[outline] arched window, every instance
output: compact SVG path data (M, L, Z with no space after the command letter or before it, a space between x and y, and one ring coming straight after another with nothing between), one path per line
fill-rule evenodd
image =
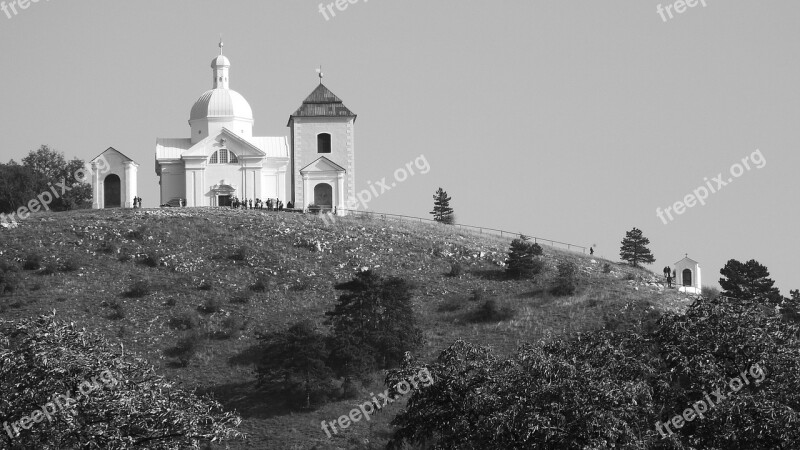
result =
M232 152L226 149L220 149L212 154L209 160L209 164L238 164L239 162L238 157Z
M331 153L331 135L327 133L322 133L317 136L318 153Z

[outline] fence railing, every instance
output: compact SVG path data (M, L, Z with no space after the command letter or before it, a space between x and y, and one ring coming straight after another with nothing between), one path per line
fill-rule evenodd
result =
M452 224L447 226L449 226L479 234L498 235L502 238L506 237L511 238L518 238L524 236L536 243L540 243L548 244L552 247L563 247L570 251L580 251L585 254L588 249L584 246L562 242L550 239L533 236L523 233L484 227L460 224ZM338 209L338 211L345 211L351 215L361 215L376 216L382 219L393 219L410 221L422 223L426 222L439 223L434 220L430 219L404 215L357 210L345 209Z

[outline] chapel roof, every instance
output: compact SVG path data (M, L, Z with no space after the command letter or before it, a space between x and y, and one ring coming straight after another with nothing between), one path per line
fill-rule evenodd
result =
M310 95L305 99L300 107L293 113L291 117L356 117L356 115L344 105L342 100L330 91L324 84L320 83Z

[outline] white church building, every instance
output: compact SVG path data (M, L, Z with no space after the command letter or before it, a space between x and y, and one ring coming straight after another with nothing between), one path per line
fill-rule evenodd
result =
M695 294L700 294L702 290L701 268L698 262L688 257L688 253L683 259L675 263L674 268L676 275L676 284L680 292L683 292Z
M291 201L295 208L306 208L310 205L342 209L355 194L354 149L354 124L357 116L347 108L340 99L324 86L320 75L320 83L288 119L289 137L253 137L254 116L251 107L243 96L230 88L230 61L223 54L220 42L220 54L212 60L213 88L202 94L192 107L189 118L190 138L157 138L155 161L156 172L160 179L160 205L180 198L187 207L229 206L232 198L255 200L279 199L285 204Z

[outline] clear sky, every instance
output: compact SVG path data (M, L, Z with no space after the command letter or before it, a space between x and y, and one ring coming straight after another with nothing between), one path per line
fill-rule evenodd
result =
M359 0L326 19L314 0L138 1L43 0L0 16L0 47L4 56L0 118L4 140L1 160L18 159L43 143L87 161L111 145L140 163L139 185L145 208L158 204L158 185L153 163L156 137L189 137L188 115L195 100L211 86L211 64L221 32L231 63L231 88L246 96L255 113L254 135L287 135L287 118L318 83L315 67L323 65L325 84L359 115L356 125L356 190L364 189L423 154L431 170L408 179L368 204L377 211L428 217L437 186L450 193L459 222L511 230L583 245L595 244L599 255L617 260L624 232L638 226L651 241L657 272L688 254L702 264L704 284L714 286L727 259L757 260L768 267L784 295L800 286L797 268L800 119L799 1L706 0L678 15L672 3L662 3L665 20L657 11L658 1L534 0ZM726 186L671 220L657 218L656 209L670 207L713 179L721 172ZM739 177L728 183L731 166L757 151Z

